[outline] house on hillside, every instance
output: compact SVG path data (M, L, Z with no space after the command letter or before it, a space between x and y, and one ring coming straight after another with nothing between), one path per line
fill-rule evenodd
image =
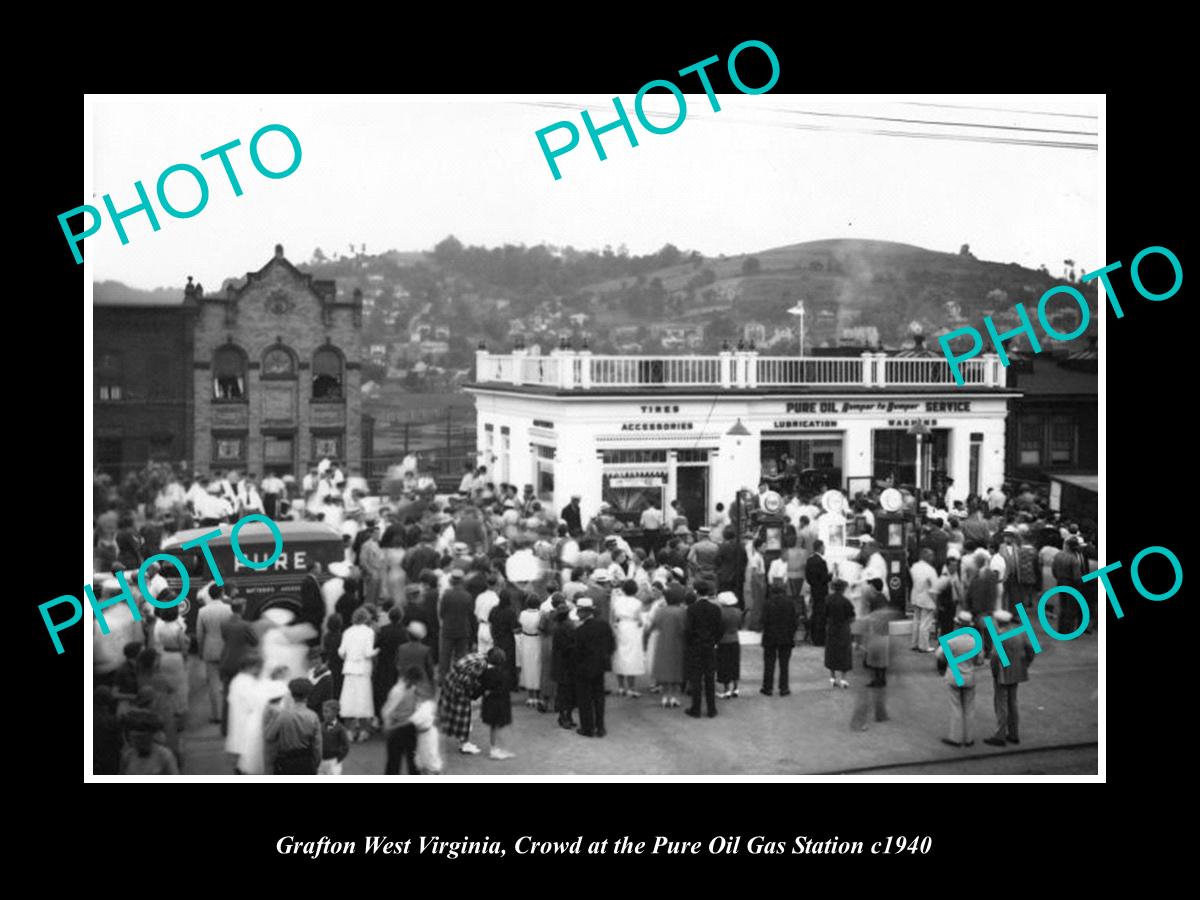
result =
M753 342L757 345L765 343L767 334L766 327L763 323L753 321L743 324L742 337L746 342Z
M881 340L877 326L860 325L856 326L843 328L839 337L841 343L854 345L873 346L878 346Z

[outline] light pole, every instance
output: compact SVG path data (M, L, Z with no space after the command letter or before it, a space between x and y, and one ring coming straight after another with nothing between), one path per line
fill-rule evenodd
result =
M805 311L803 299L797 302L798 303L788 310L788 313L799 318L799 356L804 357L804 325Z

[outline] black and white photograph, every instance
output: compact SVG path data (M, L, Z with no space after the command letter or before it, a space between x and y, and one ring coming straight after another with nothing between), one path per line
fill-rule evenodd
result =
M61 223L63 259L86 280L85 440L90 590L43 607L47 646L83 632L85 780L301 780L915 778L1038 776L1102 782L1103 588L1101 324L1110 303L1104 223L1104 95L798 94L771 90L780 62L767 44L750 40L699 72L685 59L646 74L644 93L480 95L88 95L85 108L86 192ZM1155 252L1139 263L1146 291L1168 291L1174 257ZM1139 304L1126 260L1111 277L1126 308Z

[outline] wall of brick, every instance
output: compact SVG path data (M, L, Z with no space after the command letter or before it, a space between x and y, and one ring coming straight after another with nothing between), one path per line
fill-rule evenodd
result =
M313 462L313 427L335 427L343 433L343 465L353 469L361 469L361 314L348 304L329 307L308 278L295 269L279 254L262 269L250 275L242 290L230 293L232 304L216 296L201 299L195 326L194 422L197 467L207 472L223 466L213 462L213 428L244 428L248 435L245 469L260 474L263 470L265 389L281 387L280 382L264 382L262 365L265 352L280 342L291 350L299 361L293 419L297 477ZM248 356L247 403L214 402L212 360L216 350L229 342L241 348ZM312 401L312 362L314 353L328 342L344 356L342 403ZM288 427L278 416L266 427ZM278 414L281 404L269 404Z

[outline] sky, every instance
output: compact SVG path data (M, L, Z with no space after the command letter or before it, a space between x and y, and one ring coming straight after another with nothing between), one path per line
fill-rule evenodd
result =
M133 182L141 180L162 226L155 233L142 212L123 219L130 243L122 246L106 213L100 231L84 243L92 277L144 288L182 285L190 274L211 288L264 265L278 242L293 262L306 262L316 247L345 254L365 243L368 252L427 250L450 233L466 244L544 243L581 249L627 246L631 253L653 252L668 242L709 256L732 255L812 240L854 238L895 241L953 253L967 242L978 258L1061 271L1064 258L1093 269L1102 266L1101 151L1019 142L1098 144L1102 97L863 97L718 93L719 112L704 94L687 94L683 123L670 134L652 134L637 121L633 96L621 96L639 144L633 148L620 127L600 136L609 158L598 160L579 113L587 107L597 128L617 118L611 96L432 97L91 97L92 174L79 200L102 209L106 192L119 212L138 203ZM248 148L253 133L266 124L285 124L299 139L303 154L296 172L280 180L262 177L251 163ZM192 218L171 218L154 195L160 172L179 162L202 171L209 187L208 204ZM580 144L557 159L563 178L554 180L535 134L564 119L579 129ZM168 200L181 211L196 205L200 191L190 174L176 173L166 182ZM659 90L645 96L650 122L664 129L679 116L673 95ZM264 166L281 171L292 159L287 138L270 132L259 145ZM202 153L237 139L242 143L228 154L244 192L236 197L218 159L200 160ZM569 140L566 128L546 135L552 149Z

